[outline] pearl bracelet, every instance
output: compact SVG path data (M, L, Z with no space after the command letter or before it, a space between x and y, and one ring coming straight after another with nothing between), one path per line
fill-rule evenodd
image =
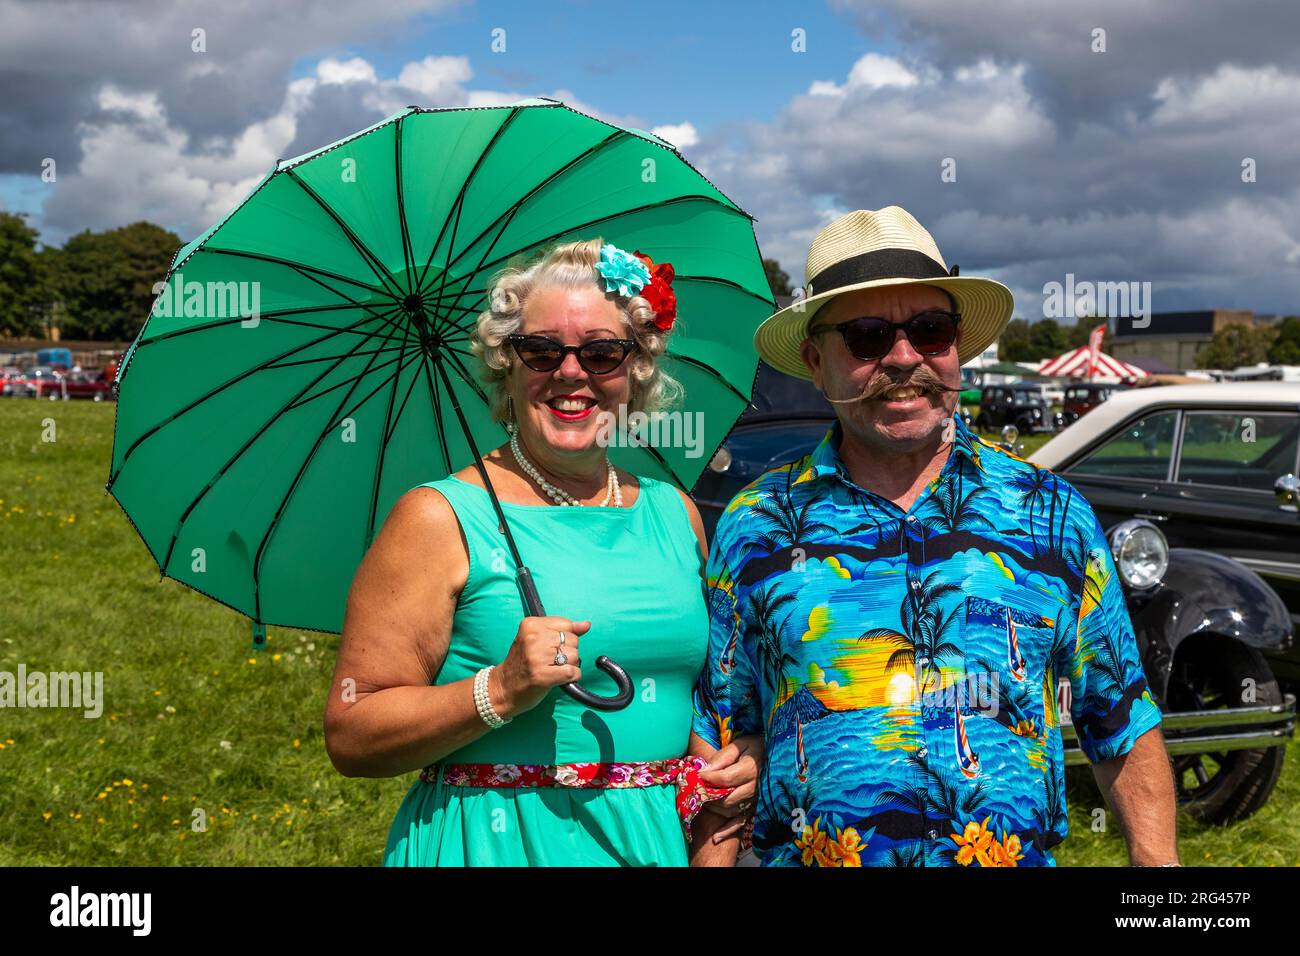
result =
M475 675L473 692L476 709L479 716L491 729L497 729L509 722L509 718L503 718L498 715L492 706L488 689L488 677L494 666L490 665L479 670Z

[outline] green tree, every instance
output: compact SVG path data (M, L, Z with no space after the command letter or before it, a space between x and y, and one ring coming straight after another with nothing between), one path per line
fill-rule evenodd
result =
M1232 369L1241 366L1255 365L1267 361L1270 347L1278 333L1276 328L1266 326L1256 327L1248 324L1235 323L1224 326L1214 333L1209 343L1195 357L1198 368Z
M768 283L774 296L787 296L792 294L792 289L790 277L781 267L776 259L764 259L763 263Z
M46 257L36 249L38 231L28 225L23 215L0 212L0 334L18 336L40 336L43 331L43 313L50 298L50 288Z
M1033 353L1029 358L1036 360L1052 358L1066 351L1069 347L1069 341L1066 330L1054 319L1047 318L1032 324L1029 329L1029 344Z
M1054 357L1071 347L1067 331L1055 319L1043 319L1032 324L1023 319L1013 319L1008 324L999 341L999 357L1001 361L1018 362L1034 362Z
M1300 316L1288 316L1277 325L1277 335L1267 353L1267 361L1272 364L1285 365L1300 365Z
M63 328L64 336L97 340L128 340L134 337L145 320L154 299L153 286L165 277L173 255L182 242L178 236L152 223L139 222L125 227L98 233L85 231L70 238L63 248L59 266L58 282L67 315Z
M1030 361L1032 357L1029 342L1029 323L1023 318L1013 318L1007 325L999 339L998 345L999 349L998 355L1001 361L1014 362Z

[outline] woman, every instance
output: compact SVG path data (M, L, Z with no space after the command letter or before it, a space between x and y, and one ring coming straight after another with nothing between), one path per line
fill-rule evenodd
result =
M513 439L481 460L551 616L523 618L513 565L476 465L409 491L396 503L353 580L325 723L327 748L337 769L348 776L390 776L425 768L404 799L389 833L384 865L685 865L688 858L678 803L692 810L702 801L733 817L753 799L758 741L740 740L718 752L704 775L683 760L691 725L691 692L704 660L708 629L700 576L706 548L702 523L692 499L667 483L617 469L606 459L607 416L655 410L681 390L656 364L670 334L671 270L651 273L643 261L597 239L558 246L528 267L499 274L471 340L482 361L495 419L506 423ZM598 670L583 667L588 634L595 647L623 665L634 680L634 702L621 712L595 712L572 700L559 686L584 679L594 692L610 694L611 684ZM740 827L738 818L716 840Z

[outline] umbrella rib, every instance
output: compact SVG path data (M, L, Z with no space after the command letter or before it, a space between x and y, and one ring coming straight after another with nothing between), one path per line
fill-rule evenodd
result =
M447 440L442 418L443 414L440 400L430 371L428 354L426 352L422 365L429 390L433 407L433 415L439 438L439 446L443 456L445 469L450 476L453 470L450 458Z
M463 247L462 251L447 263L448 270L463 258L471 249L485 238L507 215L512 219L516 213L542 189L551 184L558 178L598 152L615 140L632 136L626 130L618 129L604 139L590 147L538 183L491 223L473 240Z
M280 417L292 403L296 401L342 363L342 359L319 374L314 380L304 387L278 411L268 418L258 431L250 438L243 445L209 481L183 512L173 533L162 568L164 572L169 565L176 544L185 522L207 493L225 473ZM359 348L366 340L360 340L355 348ZM385 336L385 340L390 340L396 336Z
M487 474L486 468L460 406L452 390L450 381L444 364L440 361L440 357L435 357L439 374L447 390L455 412L469 446L473 463L480 475L499 521L499 528L506 540L508 548L517 567L523 567L524 563L521 557L496 493Z
M395 164L396 194L401 235L406 287L404 291L409 295L414 293L411 283L414 264L410 237L406 219L404 199L402 151L402 119L398 119L395 124L394 150Z
M300 398L283 411L287 412L305 406L352 382L357 381L371 373L372 369L368 368L362 372L345 379L330 386L320 392L312 394L305 398ZM376 371L401 362L403 355L399 355L384 362L375 368ZM356 357L362 354L379 354L377 353L355 353L353 356L345 355L340 358Z
M292 325L328 330L337 327L313 323L284 321L283 316L330 311L352 310L358 307L350 304L330 305L281 310L257 315L259 320L270 320ZM234 323L248 321L244 318L238 316L211 323L173 330L139 342L138 347L144 346L188 334L226 326Z
M338 358L346 358L346 355L328 355L282 363L268 366L266 370L281 369L302 365L306 365ZM358 357L366 355L376 355L388 352L399 351L405 347L405 343L401 346L393 346L378 349L372 352L358 352L353 357Z
M744 218L742 214L710 197L697 194L692 194L658 201L641 206L634 207L578 224L537 240L527 245L508 252L485 264L484 267L493 267L527 250L547 243L565 235L625 216L684 202L699 201L714 205ZM479 292L479 298L473 301L477 304L486 296L486 288Z
M332 272L314 267L292 260L251 252L214 248L206 246L194 254L204 253L252 259L288 267L300 272L311 272L344 282L377 293L392 296L391 290Z
M400 381L400 369L399 374L392 379L393 386L388 399L375 468L375 476L372 488L371 502L368 514L367 530L364 545L368 547L373 534L379 492L388 441L392 433L390 429L394 404ZM409 338L410 325L404 335L402 348L405 352Z
M310 197L315 201L338 226L354 249L366 262L387 293L397 298L401 298L400 289L396 294L387 286L390 282L396 287L396 282L383 264L355 233L332 207L298 176L294 169L288 169L284 172Z
M360 326L377 319L395 328L385 315L372 312L368 316L349 326L334 330L311 341L295 346L260 364L244 371L189 403L140 435L123 454L121 463L111 475L106 487L110 490L136 448L150 437L184 414L228 388L272 364L343 333L353 331ZM374 335L359 336L356 347L363 345Z
M371 355L361 375L356 376L351 387L339 402L326 426L321 431L284 496L265 532L254 557L253 572L255 620L261 620L260 591L260 565L269 543L302 478L328 434L340 423L352 415L370 398L388 383L383 382L363 401L340 417L342 410L362 379L369 374L375 361L375 355ZM399 355L399 366L392 379L396 380L401 371ZM409 327L403 336L409 338Z
M473 389L480 400L490 407L491 402L475 380L473 376L453 353L446 356L452 361L459 373L463 381Z
M487 154L521 111L517 106L502 122L480 154L463 183L452 208L457 210L458 215L466 193ZM440 245L451 218L450 208L431 250L429 257L421 272L416 288L422 288L429 268Z
M412 378L402 403L398 408L396 417L386 435L384 440L386 444L393 436L404 412L405 407L414 389L415 384L419 378L418 371ZM422 351L422 356L427 354Z
M633 446L648 453L656 460L660 463L664 470L672 479L676 485L689 495L689 490L682 482L675 471L663 457L661 453L652 445L646 443Z
M694 358L669 351L665 353L668 357L680 362L698 367L712 374L722 384L734 394L747 406L751 400L731 384L725 377L709 364Z

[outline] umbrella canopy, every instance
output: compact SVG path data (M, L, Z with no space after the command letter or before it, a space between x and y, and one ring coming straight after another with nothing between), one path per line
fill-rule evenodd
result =
M1045 362L1038 370L1039 375L1063 377L1088 377L1092 374L1119 379L1142 379L1148 374L1142 369L1100 351L1097 352L1095 373L1091 372L1091 353L1088 346L1084 345L1056 357Z
M619 128L549 100L531 100L504 107L403 111L366 130L307 155L281 162L229 216L178 251L156 306L122 362L109 489L127 514L162 572L262 623L340 632L350 582L370 542L396 499L410 488L456 471L509 437L491 418L468 341L492 274L551 243L596 237L674 265L679 316L662 363L686 389L686 413L702 410L702 446L611 447L615 465L690 488L749 401L757 364L752 332L774 308L750 218L687 163L671 145L645 132Z

